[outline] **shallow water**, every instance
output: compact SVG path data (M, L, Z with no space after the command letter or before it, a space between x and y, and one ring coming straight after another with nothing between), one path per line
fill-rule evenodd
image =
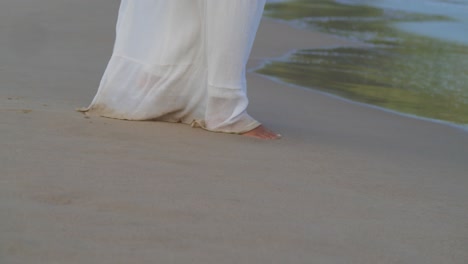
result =
M468 124L468 43L443 36L454 32L439 33L431 35L420 28L429 28L439 25L458 23L465 25L462 20L457 20L457 15L448 15L443 12L430 12L429 7L419 12L415 5L407 3L424 1L435 2L430 0L407 0L403 8L388 5L390 1L369 1L293 0L285 2L268 4L266 11L268 16L288 21L298 26L315 29L364 43L362 48L343 47L317 50L301 50L284 59L273 60L258 72L273 76L294 84L317 89L353 100L419 116L447 121L459 124ZM450 1L441 1L448 5Z
M387 10L398 10L408 12L443 16L449 19L450 21L409 22L395 23L398 28L413 33L435 38L457 42L468 45L468 0L340 0L339 2L349 4L363 4L383 8Z

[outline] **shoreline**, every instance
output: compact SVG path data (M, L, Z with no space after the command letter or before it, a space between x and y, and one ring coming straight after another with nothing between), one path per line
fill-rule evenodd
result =
M463 84L465 80L462 70L466 64L463 59L468 55L460 44L446 40L432 39L421 34L411 33L400 29L391 22L394 17L374 14L376 20L380 22L379 31L363 21L366 13L362 13L355 18L348 18L351 23L356 22L358 30L343 25L338 22L347 18L338 16L336 24L325 22L310 22L322 32L330 32L339 36L363 42L356 50L347 46L304 49L292 54L290 58L273 59L258 73L270 76L277 77L285 82L323 92L391 112L455 127L466 131L468 127L466 96L466 90ZM334 11L314 11L313 6L308 11L293 19L294 11L285 12L283 19L280 8L270 10L272 16L294 27L305 28L308 20L305 13L315 14L309 21L319 21L327 15L332 16ZM409 43L413 43L420 51L415 51L408 47ZM380 12L382 7L372 7L372 12ZM353 10L351 7L338 5L337 7ZM407 13L409 19L418 14ZM367 32L370 36L366 37L359 35ZM372 37L380 32L380 37ZM400 58L407 56L406 62ZM291 4L291 10L295 5Z
M430 118L419 116L412 114L401 112L387 108L382 107L349 99L311 87L306 87L286 82L277 77L267 76L269 75L258 74L267 79L292 88L295 89L299 89L307 91L324 95L333 98L333 99L370 108L389 113L403 117L424 121L449 127L468 133L468 124L463 125L442 120Z
M249 66L247 72L257 74L267 79L290 87L294 89L302 89L316 93L322 94L338 100L341 100L345 102L359 105L402 116L403 117L412 118L437 124L443 125L460 130L464 132L468 133L468 124L460 124L438 119L425 117L399 111L367 103L361 102L344 97L312 87L307 87L298 85L282 80L281 77L276 77L258 73L255 71L262 69L269 63L273 61L283 60L287 61L287 58L296 52L302 49L331 49L339 47L365 47L369 44L355 41L351 41L341 37L324 33L312 31L312 34L319 34L308 37L313 38L324 38L335 43L329 43L329 45L323 44L317 45L316 43L310 47L305 47L299 48L290 46L291 49L281 55L263 58L263 61L256 61L256 64ZM284 26L289 27L289 30L297 30L297 33L311 32L310 30L298 28L285 21L272 18L264 18L264 24L272 23L276 26ZM300 45L308 45L302 41Z

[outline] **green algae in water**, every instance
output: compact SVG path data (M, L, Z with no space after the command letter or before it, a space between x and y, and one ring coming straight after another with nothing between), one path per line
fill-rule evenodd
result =
M461 45L403 32L392 27L392 23L421 21L448 20L448 18L387 10L366 6L341 4L330 0L314 1L298 0L267 5L267 15L278 19L299 21L321 31L359 40L366 43L365 47L344 47L329 49L315 49L298 51L285 61L273 61L257 72L277 77L287 82L306 87L310 87L341 96L349 99L419 116L443 120L460 124L468 124L468 46Z

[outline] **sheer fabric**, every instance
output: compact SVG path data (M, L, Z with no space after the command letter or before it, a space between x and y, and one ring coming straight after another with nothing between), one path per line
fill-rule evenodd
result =
M265 4L265 0L122 0L117 23L116 38L113 53L102 79L97 93L90 106L81 110L107 117L131 120L158 120L172 122L182 122L217 132L240 133L254 129L260 124L246 113L247 106L245 68L252 46Z

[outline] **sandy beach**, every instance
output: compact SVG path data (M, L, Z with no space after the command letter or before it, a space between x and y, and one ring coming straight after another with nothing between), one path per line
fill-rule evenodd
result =
M374 264L379 263L468 264L468 133L457 128L395 114L338 99L315 91L290 87L270 80L252 72L248 74L250 114L284 136L279 141L262 141L240 136L208 132L180 124L126 121L86 116L74 110L90 103L111 53L118 1L3 0L0 4L0 177L0 264L129 264L179 263L204 264L252 263L305 264ZM294 49L355 45L322 33L298 30L269 19L263 19L249 64L250 69L257 67L268 58L281 56Z

